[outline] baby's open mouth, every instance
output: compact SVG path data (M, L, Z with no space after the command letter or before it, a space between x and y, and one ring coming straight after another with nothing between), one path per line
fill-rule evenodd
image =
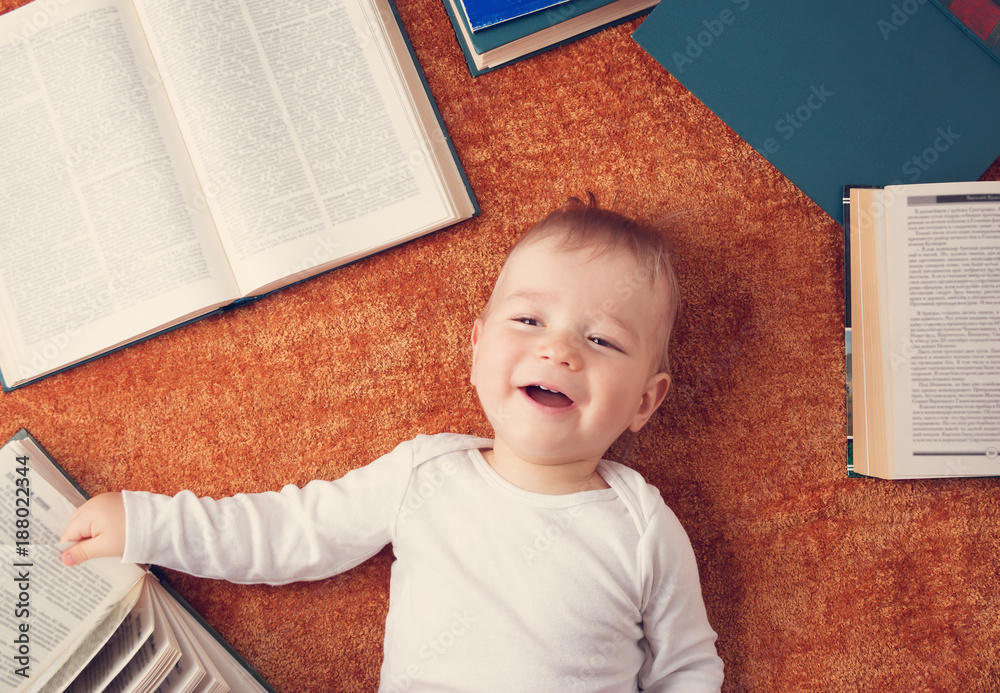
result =
M536 385L530 385L524 388L527 395L540 404L550 407L557 407L561 408L570 406L574 403L569 397L562 393Z

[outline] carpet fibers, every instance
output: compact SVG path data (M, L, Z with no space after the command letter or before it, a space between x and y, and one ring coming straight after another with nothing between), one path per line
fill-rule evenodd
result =
M630 463L658 487L691 536L730 692L839 691L1000 691L1000 512L995 478L889 482L845 477L842 229L637 46L630 37L640 19L479 78L470 77L440 0L401 2L400 13L478 200L482 216L0 397L0 438L27 427L91 494L124 488L221 496L341 476L417 434L444 431L491 435L468 380L471 324L483 306L508 246L533 222L571 196L592 191L607 205L651 223L667 220L685 298L673 348L673 389L638 440ZM280 587L234 585L170 573L171 584L281 693L376 690L392 550L388 549L356 569L325 581ZM1000 161L983 178L1000 181Z

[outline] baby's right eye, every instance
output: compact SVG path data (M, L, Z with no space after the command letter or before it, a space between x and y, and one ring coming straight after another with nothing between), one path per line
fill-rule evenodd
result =
M536 318L529 316L522 315L518 316L515 316L511 319L526 325L535 326L540 326L540 321Z

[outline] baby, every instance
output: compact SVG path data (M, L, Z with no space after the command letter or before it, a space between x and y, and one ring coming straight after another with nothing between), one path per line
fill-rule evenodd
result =
M62 557L70 565L98 556L121 556L128 562L157 564L204 577L274 584L325 578L350 569L392 543L394 553L379 691L615 691L720 691L724 672L703 602L695 558L685 532L658 492L633 470L602 458L621 435L634 436L659 406L668 390L667 347L678 304L678 285L663 242L657 234L617 214L573 200L532 228L511 250L487 306L472 328L472 382L495 433L493 440L449 433L419 437L335 481L316 480L301 488L212 500L185 491L174 497L128 492L101 495L85 503L72 518L61 540L77 542Z

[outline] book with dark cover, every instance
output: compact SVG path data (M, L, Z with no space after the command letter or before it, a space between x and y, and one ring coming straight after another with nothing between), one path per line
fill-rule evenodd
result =
M842 187L846 184L906 184L977 179L1000 154L1000 62L935 3L853 0L835 3L753 2L746 0L673 0L658 6L634 33L635 40L709 108L838 222L842 220Z
M1 493L20 522L0 530L0 544L14 573L26 586L30 608L14 609L0 617L0 634L6 642L15 644L12 665L0 672L0 684L14 693L35 691L122 690L190 690L274 693L265 680L167 583L162 572L108 558L94 559L70 568L59 559L63 546L54 544L74 511L88 495L24 428L0 448L0 459L8 482Z
M648 12L659 0L570 0L537 12L515 18L474 32L460 0L443 0L460 46L464 54L471 74L477 76L583 38L606 28L641 16Z

